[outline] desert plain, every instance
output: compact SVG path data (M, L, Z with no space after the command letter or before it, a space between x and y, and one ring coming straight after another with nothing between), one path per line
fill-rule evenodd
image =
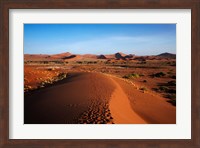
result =
M132 54L126 54L119 52L107 55L102 54L98 55L90 54L75 54L67 52L63 53L50 55L46 54L24 54L24 123L27 124L176 124L176 55L169 53L162 53L158 55L140 56Z

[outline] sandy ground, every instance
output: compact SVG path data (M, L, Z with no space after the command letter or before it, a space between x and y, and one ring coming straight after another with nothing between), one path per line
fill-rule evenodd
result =
M132 85L118 78L99 73L90 72L80 72L78 73L70 73L68 77L49 86L38 90L27 93L25 93L24 112L24 118L25 124L33 123L36 124L44 124L87 123L91 123L95 124L100 123L104 124L105 123L127 123L125 124L131 123L135 124L148 123L176 123L176 108L164 100L165 99L148 93L144 93L137 89Z
M52 123L56 124L73 123L99 123L99 121L102 123L112 122L105 117L109 116L107 117L111 119L108 107L108 101L115 87L111 80L104 75L96 73L71 73L67 78L54 84L51 86L43 88L39 90L28 93L25 93L25 99L24 112L25 114L24 119L25 123L36 123L40 124L45 123L45 124Z
M132 110L129 99L120 86L117 82L113 80L113 82L116 86L116 88L112 94L112 96L109 105L111 112L112 115L114 119L114 123L121 124L133 124L131 123L137 124L141 124L148 123L143 119L136 113Z
M128 98L130 102L130 104L133 110L142 118L148 123L153 124L175 124L176 122L176 107L171 105L170 103L166 102L166 99L152 93L150 91L144 92L140 90L138 90L138 88L123 80L116 77L110 77L113 79L118 83ZM118 104L119 106L121 105L119 104Z

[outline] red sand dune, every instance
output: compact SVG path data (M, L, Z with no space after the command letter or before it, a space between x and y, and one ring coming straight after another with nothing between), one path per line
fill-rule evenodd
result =
M81 60L83 57L80 55L73 55L75 54L68 56L63 58L63 60L68 61L72 61Z
M97 55L91 54L85 54L81 56L84 58L88 58L97 59Z
M26 54L24 55L24 59L25 61L29 60L34 61L41 60L41 61L49 57L49 55L43 54Z
M116 86L116 88L112 95L110 102L110 107L111 113L114 119L114 123L123 124L130 124L132 123L139 124L148 123L143 119L133 110L132 110L130 102L127 96L124 92L120 86L117 82L113 80L113 82Z
M71 73L69 77L50 86L37 91L25 94L24 118L25 123L57 123L61 124L68 123L79 123L78 120L82 114L88 110L101 110L101 113L105 113L103 109L110 111L113 118L114 123L158 123L176 123L176 109L168 103L162 98L147 93L143 93L135 88L134 86L118 78L98 73L88 73ZM104 118L99 112L95 112L91 111L87 116L93 116L90 114L95 114L95 118L100 119ZM109 102L109 109L101 107L107 103L105 102ZM96 123L95 121L90 123Z
M24 57L25 61L35 61L52 60L72 60L89 59L94 59L92 60L101 59L108 59L113 60L111 59L126 60L134 59L137 60L147 60L158 59L156 60L162 59L166 59L170 58L171 59L175 59L176 57L176 55L175 54L167 53L163 53L159 55L145 56L136 56L133 54L128 54L128 55L121 52L118 52L114 54L99 55L91 54L82 54L84 55L78 54L74 54L67 52L64 53L56 54L49 55L45 54L25 54Z
M64 123L77 123L76 119L78 119L81 114L85 111L89 110L92 103L95 102L99 102L101 105L106 99L110 98L115 86L110 79L105 76L101 74L93 73L73 73L67 78L49 87L33 92L30 94L25 94L25 123Z
M66 53L54 54L49 56L56 59L63 59L63 58L73 55L69 52L64 52Z
M136 87L118 78L114 77L112 77L118 85L118 87L122 89L124 94L126 94L126 96L129 100L130 104L132 108L135 112L139 116L143 119L148 123L155 124L175 124L176 122L176 108L166 101L166 99L161 97L154 94L148 93L149 92L144 93L136 88ZM117 108L116 106L115 104L115 108ZM119 102L118 105L120 106Z

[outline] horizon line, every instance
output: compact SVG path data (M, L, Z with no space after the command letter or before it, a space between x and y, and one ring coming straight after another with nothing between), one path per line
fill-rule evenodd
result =
M119 52L121 51L113 53L107 54L98 54L88 53L80 54L68 52L56 53L52 54L44 53L24 53L24 55L55 55L60 54L69 53L73 55L88 55L86 54L93 55L110 55L120 53L128 55L144 56L153 56L162 54L166 53L167 54L172 54L176 55L176 53L164 52L158 54L154 54L150 55L151 54L143 55L139 55L132 53Z

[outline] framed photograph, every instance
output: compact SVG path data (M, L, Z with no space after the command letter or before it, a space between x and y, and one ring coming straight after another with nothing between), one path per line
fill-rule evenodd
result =
M111 1L107 0L99 1L78 1L74 2L69 0L63 1L12 1L1 0L1 34L0 39L1 55L1 96L0 104L1 110L0 131L1 147L55 146L72 147L96 147L184 147L200 147L199 126L199 69L200 25L199 21L200 15L200 1L196 0L174 1L155 0L137 1L125 1L121 0Z

